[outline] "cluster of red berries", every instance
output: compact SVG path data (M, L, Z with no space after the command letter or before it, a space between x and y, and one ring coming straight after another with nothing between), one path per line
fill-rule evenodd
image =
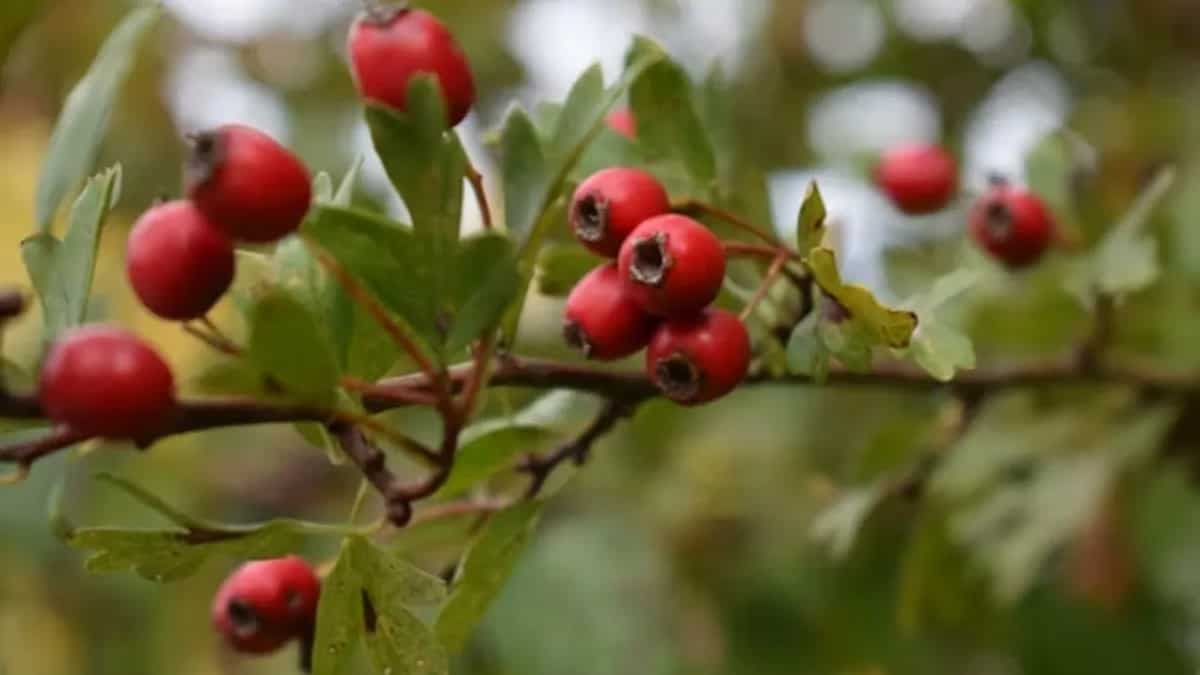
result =
M320 581L311 566L296 555L277 559L249 562L236 569L219 588L212 607L212 622L217 631L231 648L242 653L263 654L275 651L294 638L307 642L311 640L315 627L316 613L320 592Z
M978 245L998 260L1011 268L1024 268L1037 262L1053 242L1054 222L1051 213L1041 198L1029 191L1013 186L1002 180L994 180L987 190L977 199L969 214L969 232ZM948 151L938 145L912 144L894 148L885 153L876 168L875 181L900 210L911 215L924 215L945 209L957 193L959 181L957 162Z
M646 348L646 373L666 396L684 405L695 405L718 399L731 391L744 379L751 357L749 335L736 315L710 306L719 294L725 275L726 260L722 243L709 229L687 217L670 213L669 197L660 182L648 173L632 168L611 168L596 173L579 186L572 199L568 218L577 240L594 253L616 259L593 270L574 287L565 305L564 338L589 359L618 360Z

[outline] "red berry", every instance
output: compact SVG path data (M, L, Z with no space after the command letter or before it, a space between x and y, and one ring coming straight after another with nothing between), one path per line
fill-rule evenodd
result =
M184 321L198 318L206 314L232 284L235 271L235 258L232 244L223 233L216 229L191 202L176 201L153 207L142 216L131 231L127 244L126 271L131 284L143 304L155 314L165 319Z
M435 76L441 88L446 105L449 125L454 127L466 117L475 100L475 88L472 74L466 58L450 31L435 17L423 11L412 9L376 9L363 14L351 25L348 46L354 76L361 95L368 100L402 111L406 110L409 83L419 72Z
M636 140L637 132L637 123L632 111L627 108L622 108L612 112L607 116L606 121L607 126L613 131L626 137L631 140Z
M246 126L230 125L193 136L193 148L187 169L187 193L208 219L233 239L256 243L266 243L280 239L299 228L309 208L311 199L311 179L308 170L294 154L264 133Z
M978 244L1003 263L1012 268L1026 267L1038 261L1051 244L1053 238L1054 224L1053 217L1041 199L1033 193L1004 184L995 184L973 206L969 221L971 234Z
M624 241L634 229L650 218L668 213L670 209L669 198L665 189L655 177L641 170L629 168L610 168L595 173L579 186L573 197L570 209L570 222L577 239L585 246L597 254L616 258Z
M564 317L564 336L568 344L589 358L601 360L613 360L626 357L644 348L649 341L657 322L640 308L627 293L615 262L610 262L592 271L575 286L567 300Z
M292 638L302 636L313 629L320 592L320 582L313 570L304 560L295 555L282 558L246 563L233 572L218 589L212 609L212 620L216 629L233 649L242 653L263 654L277 650Z
M51 349L41 371L39 398L48 418L87 436L117 439L146 440L159 433L171 417L175 402L173 378L168 366L158 354L137 337L117 328L98 326L77 328L61 338Z
M701 224L687 217L673 214L653 218L638 226L625 241L619 255L619 269L628 291L643 309L654 315L671 317L695 313L712 303L719 293L724 279L726 262L723 246L716 236Z
M954 157L938 145L911 144L897 147L885 153L876 168L876 181L897 207L906 213L914 215L928 214L943 209L952 199L958 187L958 168Z
M667 321L657 330L648 347L646 366L649 377L667 397L683 405L699 405L722 397L737 387L747 374L751 358L750 341L746 328L736 315L722 310L711 309L687 318Z

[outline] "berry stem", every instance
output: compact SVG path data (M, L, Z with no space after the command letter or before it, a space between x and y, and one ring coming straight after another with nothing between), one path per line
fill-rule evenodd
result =
M481 214L482 222L484 229L490 231L494 229L494 223L492 214L485 188L483 176L469 159L466 161L466 176L475 196L476 202Z
M690 215L701 216L709 216L723 221L759 239L769 245L778 248L784 248L779 238L766 230L744 219L730 211L707 202L692 199L672 205L674 211Z
M440 466L441 462L438 454L428 447L381 422L369 416L343 412L338 412L335 418L338 423L353 425L372 432L396 444L411 454L432 466Z
M528 455L518 469L529 474L531 481L524 498L531 499L537 497L544 487L546 481L558 466L569 460L580 466L584 464L593 445L615 427L618 422L636 412L637 407L644 399L635 401L610 399L588 427L579 436L564 444L554 451L544 455Z
M776 256L754 295L744 308L739 316L740 320L744 322L750 317L759 305L767 296L770 290L782 274L784 267L788 260L788 256L780 254Z
M182 328L186 332L220 353L234 357L241 357L244 353L241 347L221 334L206 317L199 320L199 326L192 323L183 323Z
M728 256L759 258L773 261L777 258L782 256L786 259L798 259L799 255L788 249L781 247L767 246L730 241L724 241L723 246Z

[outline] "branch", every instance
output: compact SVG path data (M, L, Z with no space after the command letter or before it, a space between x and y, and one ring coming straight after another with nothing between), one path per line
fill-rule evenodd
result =
M554 451L544 455L529 455L518 468L532 477L526 494L526 498L533 498L540 493L549 477L558 466L569 460L580 466L584 464L594 443L613 429L619 421L633 414L636 409L636 404L630 404L624 401L610 400L589 426L576 438L564 444Z

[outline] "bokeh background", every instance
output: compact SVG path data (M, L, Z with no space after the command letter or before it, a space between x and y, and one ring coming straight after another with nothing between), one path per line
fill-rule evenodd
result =
M595 460L556 500L526 558L456 672L486 675L580 675L696 673L898 675L1184 674L1200 669L1200 499L1183 451L1082 498L1066 480L1022 524L1033 556L960 541L943 509L900 498L880 506L848 548L813 535L813 519L848 491L922 454L954 423L955 403L940 395L864 390L775 388L747 391L708 409L686 413L656 402L599 447ZM469 151L486 173L490 153L483 140L511 103L561 98L580 71L598 59L611 80L633 33L655 36L700 79L719 61L731 84L727 99L742 160L768 172L774 223L786 233L808 179L821 179L848 275L892 299L902 294L890 264L933 271L958 247L966 205L921 220L902 217L868 186L866 168L879 150L904 139L941 140L961 155L967 195L996 171L1021 182L1026 156L1046 134L1068 124L1081 143L1089 214L1083 235L1092 239L1121 213L1157 167L1174 163L1183 179L1152 226L1163 248L1164 277L1122 310L1118 344L1179 368L1200 366L1200 185L1193 178L1200 153L1200 5L1192 0L433 0L422 3L450 24L471 57L482 101L463 128ZM145 454L100 449L39 464L28 482L0 490L0 671L9 675L260 675L295 672L294 653L248 662L223 652L208 627L208 599L233 560L214 560L193 578L163 588L128 575L88 577L77 554L51 535L44 507L50 484L66 474L66 508L78 522L162 525L125 497L88 479L95 470L117 470L195 513L241 523L284 514L331 521L344 517L358 480L289 429L255 429L174 439ZM233 120L261 127L298 150L310 165L340 176L360 155L367 160L359 201L400 211L374 155L344 63L343 38L356 4L350 0L166 0L169 16L144 49L114 116L101 163L124 165L123 198L103 242L93 314L129 324L162 346L179 373L197 372L210 357L200 345L136 307L121 275L127 227L154 198L179 194L183 134ZM33 231L33 192L42 154L59 108L111 27L135 4L124 0L3 0L0 11L0 283L26 285L18 244ZM996 281L966 315L982 360L1056 352L1081 333L1087 321L1051 269ZM394 544L434 567L462 532L436 530L397 537ZM531 305L526 350L555 351L556 301L543 299ZM36 311L5 335L6 358L30 367L40 350ZM1023 566L1021 593L996 592L996 562ZM1108 409L1098 403L1069 411L1080 424ZM337 542L314 541L308 555L320 561ZM1191 437L1177 433L1171 447L1188 450ZM1037 455L1016 469L1036 472Z

